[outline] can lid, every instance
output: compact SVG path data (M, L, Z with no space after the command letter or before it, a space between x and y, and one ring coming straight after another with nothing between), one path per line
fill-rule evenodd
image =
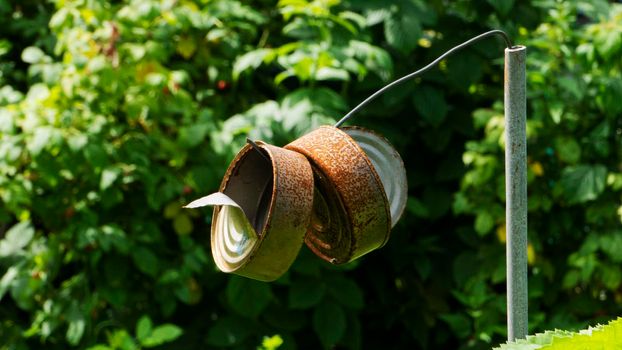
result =
M205 206L220 206L221 210L216 218L215 226L218 234L214 242L216 245L222 259L229 265L234 266L238 264L249 255L258 239L257 234L239 204L225 194L220 192L216 192L207 196L194 200L183 208L197 208Z

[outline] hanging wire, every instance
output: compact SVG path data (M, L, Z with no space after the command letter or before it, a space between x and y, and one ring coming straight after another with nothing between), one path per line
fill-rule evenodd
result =
M368 97L349 112L333 126L339 127L349 119L357 112L364 107L381 94L395 86L400 84L407 80L411 79L420 75L432 68L445 58L455 52L482 39L495 35L501 36L505 42L508 49L513 47L512 43L506 33L500 30L491 30L470 39L452 48L424 67L414 72L400 78L383 87Z

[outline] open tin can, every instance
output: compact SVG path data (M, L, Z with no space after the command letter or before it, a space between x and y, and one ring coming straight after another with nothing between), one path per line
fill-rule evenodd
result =
M216 264L222 272L229 272L263 281L271 281L277 279L288 269L295 259L301 247L305 233L310 221L313 196L313 176L311 168L304 156L292 151L259 142L259 150L246 144L231 163L220 186L220 191L238 204L248 220L248 224L239 224L245 220L231 220L231 216L225 214L234 206L215 206L212 220L211 249Z
M281 148L260 142L249 141L240 151L229 165L218 192L192 202L187 207L193 208L209 205L214 206L211 231L211 248L215 263L220 270L263 281L275 280L288 270L295 259L304 241L311 250L321 258L334 264L344 264L384 245L388 241L390 230L403 212L407 197L406 173L400 156L386 139L371 131L357 127L345 127L341 129L329 126L322 126Z
M397 221L405 206L406 192L406 180L404 168L399 155L386 140L361 128L347 128L341 129L329 126L322 126L285 146L286 149L293 150L306 156L313 169L315 184L311 222L305 237L305 244L319 257L334 264L346 263L382 246L387 242L393 221ZM386 187L375 168L382 169L382 174L398 173L399 184L393 185L395 179L388 179ZM393 159L397 155L396 161L388 162L381 160L388 151ZM390 189L392 197L388 198L385 187ZM395 164L399 166L395 169L391 169ZM368 157L365 150L373 156ZM392 206L394 214L392 220Z

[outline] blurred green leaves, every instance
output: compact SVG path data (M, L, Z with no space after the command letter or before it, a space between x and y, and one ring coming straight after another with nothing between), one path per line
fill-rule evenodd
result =
M581 326L581 321L620 311L622 274L619 266L620 128L620 5L605 2L482 1L472 2L281 0L276 6L262 1L127 1L109 3L88 1L66 2L0 1L0 105L0 348L98 349L183 348L349 348L386 348L387 338L395 348L486 349L505 336L503 134L501 44L491 39L459 53L417 80L401 85L361 111L354 123L370 127L390 139L405 159L410 185L407 213L394 229L386 248L340 268L319 261L305 248L287 276L270 285L219 273L209 258L210 213L190 214L178 209L192 199L217 190L224 170L247 137L282 145L320 125L330 124L386 83L428 63L452 45L491 28L504 28L515 41L529 46L529 72L530 305L533 327Z
M98 344L87 348L90 350L137 350L145 348L150 348L157 347L163 344L171 342L181 336L183 332L179 327L171 324L163 324L154 327L152 320L149 316L144 315L137 321L135 333L135 337L133 337L125 330L117 330L107 333L108 345Z

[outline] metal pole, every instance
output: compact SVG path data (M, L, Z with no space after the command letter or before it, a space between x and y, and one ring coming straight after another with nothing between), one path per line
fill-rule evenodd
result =
M515 46L505 50L505 80L504 85L505 131L506 142L505 149L506 197L506 218L507 248L506 252L508 341L526 337L528 328L527 259L527 197L526 138L526 70L525 66L526 54L526 46Z

